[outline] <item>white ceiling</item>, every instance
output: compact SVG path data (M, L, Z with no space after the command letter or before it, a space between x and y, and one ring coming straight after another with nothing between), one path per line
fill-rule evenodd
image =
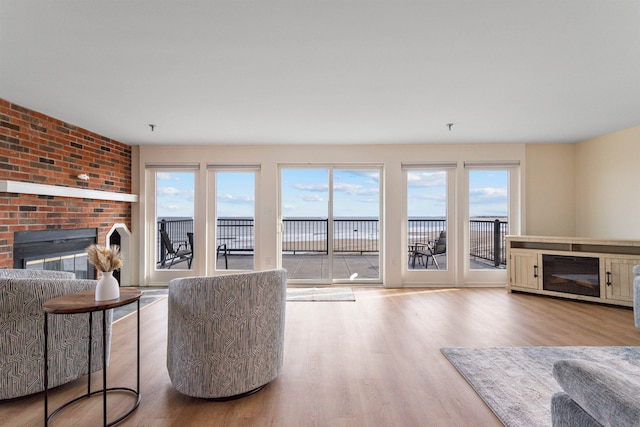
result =
M634 0L226 0L179 1L175 0L122 1L118 0L0 0L0 97L131 145L156 144L303 144L535 142L574 142L640 124L640 1ZM454 123L450 132L445 124Z

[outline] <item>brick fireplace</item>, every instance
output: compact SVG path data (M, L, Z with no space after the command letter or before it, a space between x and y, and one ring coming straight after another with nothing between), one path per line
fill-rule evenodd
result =
M120 200L118 196L131 193L131 147L122 143L4 100L0 98L0 182L39 184L34 191L11 190L0 192L0 268L14 268L14 241L16 233L21 236L30 231L95 229L97 243L106 244L107 236L115 223L124 224L131 230L131 202ZM80 179L79 175L86 175L88 180ZM79 192L74 190L90 190L85 192Z

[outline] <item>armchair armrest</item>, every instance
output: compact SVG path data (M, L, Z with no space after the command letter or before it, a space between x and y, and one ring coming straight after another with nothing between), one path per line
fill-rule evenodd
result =
M594 419L604 426L625 426L638 425L640 421L640 402L638 398L640 394L640 383L634 381L623 374L604 365L592 361L568 359L570 360L560 360L554 363L553 376L569 397Z

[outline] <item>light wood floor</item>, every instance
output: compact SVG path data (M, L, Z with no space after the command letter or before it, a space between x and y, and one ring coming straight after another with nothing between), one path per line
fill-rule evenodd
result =
M247 398L221 403L185 397L173 390L166 369L166 299L141 310L142 336L141 405L121 426L501 426L500 422L466 382L440 353L439 348L452 346L475 347L584 345L640 345L640 329L634 329L632 310L522 294L509 294L503 289L408 289L354 288L357 302L287 302L287 314L284 370L278 378L261 391ZM135 382L135 313L114 324L109 386L133 386ZM43 424L43 394L0 404L0 426L34 426ZM92 399L59 413L52 426L98 426L101 415L101 400ZM83 392L87 383L82 379L56 389L51 394L51 408ZM116 396L109 401L114 414L130 401L128 396ZM100 381L100 375L94 375L94 384Z

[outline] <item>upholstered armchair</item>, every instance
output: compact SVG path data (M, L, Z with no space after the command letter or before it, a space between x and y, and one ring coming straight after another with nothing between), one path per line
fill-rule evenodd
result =
M0 274L0 400L20 397L39 392L44 390L44 314L42 308L43 303L52 298L95 288L97 282L93 280L78 280L73 273L41 270L11 270L1 269ZM88 341L88 315L81 314L65 315L49 316L49 387L55 387L74 380L87 373ZM92 328L92 372L102 370L102 322L93 320ZM110 345L112 310L107 310L107 356Z
M244 396L259 390L278 376L283 366L283 351L286 297L286 269L271 270L207 277L194 277L175 279L169 281L168 316L167 368L174 387L181 393L193 397L226 400Z
M563 390L553 395L551 403L552 423L554 427L578 426L583 427L609 427L636 426L640 425L640 382L606 366L599 363L582 360L558 360L553 367L553 374L556 380ZM636 265L632 270L635 275L634 284L634 310L635 326L640 328L640 265Z

